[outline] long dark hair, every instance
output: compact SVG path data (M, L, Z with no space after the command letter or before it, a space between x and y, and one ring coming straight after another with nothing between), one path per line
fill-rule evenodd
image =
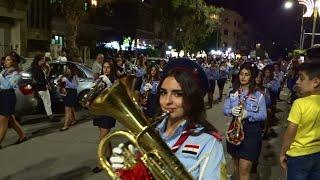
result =
M15 70L19 70L19 66L18 65L20 62L20 56L15 52L11 52L5 56L5 58L9 56L11 60L12 59L14 63L14 68Z
M158 92L160 92L160 89L164 80L168 77L174 77L176 80L180 85L182 89L183 95L183 107L185 114L187 118L187 129L194 127L196 124L200 124L204 126L204 131L213 131L217 132L217 129L207 121L206 113L202 91L198 84L196 83L194 78L188 73L180 70L172 69L174 70L169 71L160 81L158 88ZM158 111L161 112L161 108L159 103L160 93L157 94L157 99L156 104L157 102Z
M110 74L108 77L111 82L113 83L115 81L116 77L116 70L113 63L111 62L113 61L105 61L102 63L102 67L100 75L101 75L105 74L103 72L103 67L105 63L108 63L109 64L111 69Z
M259 70L258 69L256 65L250 62L244 62L240 67L239 73L237 75L233 85L233 91L232 89L231 93L235 93L241 86L239 76L240 72L244 69L248 70L250 72L251 76L249 82L249 90L248 94L249 94L253 93L256 89L255 84L255 79L257 75Z
M77 66L75 64L71 63L67 65L67 68L70 69L70 74L66 74L68 80L71 81L72 81L73 77L77 75Z
M41 61L44 57L44 55L42 54L37 54L34 58L31 64L31 68L34 69L36 69L39 68L37 69L42 68L38 65L39 61Z
M159 67L155 65L151 66L147 69L147 82L149 82L153 80L157 81L160 80L160 74ZM154 78L155 79L152 79L151 74L152 67L153 68L155 68L156 72L156 74Z

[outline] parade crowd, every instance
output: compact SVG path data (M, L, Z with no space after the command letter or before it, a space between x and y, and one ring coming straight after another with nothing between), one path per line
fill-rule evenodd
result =
M277 105L278 101L286 101L291 107L279 157L280 166L287 171L287 180L315 180L320 179L320 53L320 47L315 47L308 50L305 63L296 57L290 60L280 59L274 62L268 59L227 59L221 56L211 56L193 59L179 58L160 59L149 61L147 56L141 55L134 56L121 51L117 53L98 54L92 66L93 81L97 83L102 81L107 89L124 76L131 75L135 76L134 92L141 110L147 118L151 119L158 116L164 112L168 112L169 116L158 123L155 129L174 154L194 179L227 179L225 156L222 143L221 132L207 121L206 110L213 108L216 103L223 103L223 113L232 120L227 131L226 151L232 156L233 168L233 178L243 180L250 180L250 172L257 170L258 162L263 140L267 140L276 137L273 127L277 125L280 119L275 116L278 110ZM18 81L20 76L19 61L19 55L13 52L2 58L2 70L0 76L0 145L3 140L9 127L13 128L19 136L16 144L29 140L15 116L15 109L16 97L14 89L18 88ZM59 93L63 96L65 111L64 124L59 131L65 131L77 123L75 107L78 103L77 92L79 80L75 66L70 64L58 78ZM51 69L47 62L51 60L43 54L35 55L31 67L33 92L38 95L43 102L48 120L56 121L52 114L48 76ZM106 149L106 156L114 168L118 170L120 178L125 179L141 176L135 179L153 179L146 168L124 170L123 156L124 144L112 148L110 143ZM93 125L99 128L99 142L107 135L115 125L117 120L110 113L110 116L93 117ZM288 99L280 99L280 92L287 87L291 93ZM97 174L102 171L102 167L98 165L91 170ZM65 61L68 59L59 56L58 60ZM218 92L214 93L217 85ZM224 91L228 92L224 98ZM138 152L132 151L138 156Z

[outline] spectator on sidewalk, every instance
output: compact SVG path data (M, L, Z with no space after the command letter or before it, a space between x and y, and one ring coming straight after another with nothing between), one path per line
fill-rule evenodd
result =
M58 121L58 119L53 118L51 104L51 99L49 91L50 87L45 71L46 64L44 55L43 54L39 54L35 56L31 65L32 83L33 90L34 90L37 95L39 95L39 96L42 101L45 108L46 114L48 119L52 121Z
M61 61L64 62L68 61L66 49L65 51L64 49L60 52L62 53L58 56L57 61Z
M98 54L96 57L96 59L92 66L92 71L94 80L100 79L99 78L102 68L102 64L104 60L104 55L102 54Z
M301 97L293 102L288 118L288 124L287 129L284 135L280 155L280 164L282 168L287 169L287 179L292 180L299 180L306 179L315 180L320 179L320 122L319 124L320 116L320 63L303 63L298 67L299 77L296 84L297 86L297 92Z
M0 147L1 149L1 144L6 134L8 127L13 127L15 131L19 134L19 138L15 144L17 144L27 140L26 134L25 134L20 125L16 120L14 116L16 101L17 101L14 89L18 88L17 84L20 77L19 75L18 68L19 57L20 56L13 52L8 55L5 58L4 64L5 68L0 74Z

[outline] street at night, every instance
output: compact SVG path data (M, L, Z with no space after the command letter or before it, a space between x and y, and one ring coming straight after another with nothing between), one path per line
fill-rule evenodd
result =
M92 120L88 115L86 110L81 110L77 116L80 122L69 131L63 132L59 132L59 127L62 125L61 122L38 122L31 117L25 117L30 119L24 121L24 128L27 134L30 139L26 142L18 145L12 145L17 138L15 133L11 130L7 135L6 139L3 144L4 148L1 151L0 155L1 161L0 160L1 172L0 179L56 179L91 179L95 180L108 178L105 173L95 174L90 171L95 166L98 159L97 154L97 145L98 129L92 125ZM280 121L278 125L274 128L277 136L269 140L263 141L263 146L259 161L258 174L251 174L252 179L257 179L257 175L262 180L283 179L284 175L279 166L278 159L278 155L280 148L281 138L285 128L286 123L285 118L287 117L290 106L283 100L279 105L280 112L276 114ZM223 143L225 147L225 134L230 118L224 116L222 110L223 103L215 102L212 109L207 110L208 116L208 120L217 127L223 136ZM231 176L232 170L232 161L230 156L225 151L229 177ZM122 125L118 123L114 131L121 130L126 130ZM287 96L286 91L281 96L284 100ZM114 144L120 143L116 141Z
M0 0L0 180L96 180L100 179L147 180L320 180L320 59L320 0L243 0L239 1L223 0Z

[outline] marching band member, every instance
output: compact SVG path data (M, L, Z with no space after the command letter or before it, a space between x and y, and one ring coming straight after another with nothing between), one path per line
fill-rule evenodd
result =
M212 108L213 101L213 97L216 85L216 80L218 79L219 75L219 71L215 62L216 61L211 61L209 67L205 68L205 71L209 81L208 99L208 108Z
M113 118L109 116L101 116L94 119L93 120L93 125L99 127L99 141L101 141L111 130L111 128L115 127L116 120ZM110 61L112 60L103 62L102 67L101 74L97 80L98 81L102 81L105 83L106 87L106 88L110 88L116 79L116 74L114 68L114 67L111 62L113 61ZM112 148L110 143L107 147L106 152L106 156L109 157L110 157L111 153L111 150ZM91 170L95 173L98 173L102 171L102 168L98 166L97 166Z
M233 116L234 119L240 117L242 120L241 125L243 125L243 129L244 137L242 141L239 145L232 144L229 142L227 142L227 149L228 153L232 155L233 160L234 164L234 173L237 177L241 179L245 179L249 180L252 163L257 161L260 153L262 140L261 133L261 122L266 120L267 116L265 98L261 92L256 90L255 85L255 79L257 72L256 66L253 64L248 62L241 65L239 75L234 87L225 101L223 110L225 115L229 116ZM244 106L240 106L241 103Z
M201 66L191 60L183 58L171 61L165 66L164 75L159 84L158 101L161 111L170 113L169 118L161 121L156 128L162 138L176 156L195 179L208 179L213 180L226 179L226 171L224 154L221 139L216 130L206 119L206 113L203 98L209 86L206 75ZM139 179L150 179L147 178L135 176L135 170L129 172L121 170L125 175ZM116 158L110 157L113 167L119 167L120 161L115 161ZM122 176L121 179L127 179Z
M61 77L61 81L63 82L64 86L64 88L62 88L62 93L66 93L63 101L65 108L65 120L64 125L60 130L60 131L64 131L69 129L69 126L75 125L77 123L75 117L75 111L74 106L76 105L77 101L77 92L78 84L79 80L76 72L77 68L75 64L70 64L67 68L65 76Z
M156 67L158 66L153 66L148 69L147 76L143 81L140 90L140 104L143 108L143 110L146 116L151 117L152 117L155 115L156 111L155 105L157 92L160 78L160 73L158 68Z
M146 68L145 61L143 56L140 56L138 60L137 67L135 69L135 78L136 76L135 90L138 91L140 90L142 82L143 82L143 77L145 76L146 72ZM139 96L139 93L138 94Z
M217 83L219 90L219 96L218 101L221 102L222 100L222 96L224 87L226 82L228 78L228 71L226 66L226 62L225 61L221 61L219 67L219 77L217 81Z
M17 84L20 77L18 70L18 63L20 60L20 58L14 51L5 57L4 64L4 70L0 74L0 100L1 98L0 105L0 149L1 147L1 143L5 136L9 125L19 134L19 140L14 144L18 144L22 142L27 140L26 134L23 131L20 125L16 120L14 116L16 101L16 95L14 89L18 88Z

